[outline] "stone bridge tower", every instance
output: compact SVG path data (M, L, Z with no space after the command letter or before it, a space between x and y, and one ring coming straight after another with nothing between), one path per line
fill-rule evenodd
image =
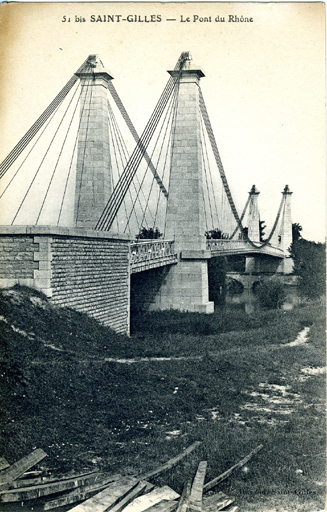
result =
M182 310L209 313L214 311L214 304L208 300L208 260L210 253L206 248L204 206L203 177L200 125L199 82L204 75L202 71L191 67L191 60L187 60L181 73L180 78L176 119L173 128L172 156L165 233L165 239L175 239L175 249L179 256L179 263L171 267L151 309L168 309L172 308ZM168 71L174 77L178 75L180 71Z
M80 123L78 139L78 146L76 176L75 197L74 219L76 227L94 228L111 195L111 164L109 144L108 103L107 95L108 83L112 78L108 73L97 55L90 55L85 64L76 74L81 79L80 118Z

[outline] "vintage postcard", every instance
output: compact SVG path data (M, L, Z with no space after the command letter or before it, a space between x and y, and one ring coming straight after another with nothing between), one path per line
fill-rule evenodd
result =
M203 510L323 512L325 504L325 238L326 234L325 29L325 2L35 2L0 3L0 129L0 272L1 382L0 501L10 510L39 508L83 511Z

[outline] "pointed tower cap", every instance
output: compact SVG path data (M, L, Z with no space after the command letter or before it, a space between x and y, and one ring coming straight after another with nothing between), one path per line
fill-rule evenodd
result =
M261 193L258 191L258 190L255 185L253 185L249 193L249 194L253 195Z
M98 54L91 54L75 73L79 78L83 77L94 76L94 75L103 77L107 80L112 80L113 78L104 66Z
M195 74L200 78L204 77L205 76L201 69L200 70L199 66L192 65L192 60L193 60L191 55L190 52L183 52L180 57L180 62L182 59L183 63L182 72L183 74ZM168 73L172 76L174 77L178 76L181 72L180 70L175 69L173 70L169 70Z

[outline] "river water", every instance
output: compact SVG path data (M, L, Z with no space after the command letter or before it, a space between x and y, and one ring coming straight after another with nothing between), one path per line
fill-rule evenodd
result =
M247 313L252 313L261 309L261 307L258 301L256 294L250 289L245 289L240 293L227 293L225 300L225 304L217 307L221 307L225 310L229 311L236 310L241 310ZM286 298L284 304L281 306L283 310L291 310L300 303L300 297L296 286L286 286Z

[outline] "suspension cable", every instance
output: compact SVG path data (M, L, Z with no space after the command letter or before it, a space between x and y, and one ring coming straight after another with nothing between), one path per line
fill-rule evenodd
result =
M163 111L179 77L170 77L166 86L145 129L134 150L130 159L125 168L122 178L115 188L112 195L103 212L95 228L96 229L109 230L111 225L129 186L131 181L133 178L151 138L155 130ZM188 54L182 54L176 66L181 73L184 63L188 59Z
M124 154L125 160L125 164L123 163L123 159L121 156L121 161L122 161L124 168L129 158L129 153L126 146L125 142L114 115L108 100L108 105L112 113L112 117L113 121L120 144L118 147L120 153L120 146L122 150ZM139 199L138 198L138 202L141 209L143 215L144 211L141 200ZM132 184L135 192L137 195L137 189L136 185L133 180L131 184ZM138 184L140 186L139 178L138 177L137 172L135 176L135 177ZM129 191L131 202L133 203L132 195L129 187L128 191ZM135 212L135 216L138 227L139 227L139 224L138 219ZM143 190L141 190L144 200L146 200L145 194L144 194ZM124 232L126 231L127 227L126 225ZM128 216L126 211L126 213L126 219ZM119 179L121 177L120 173L119 175Z
M208 181L208 174L209 172L211 176L210 169L210 165L209 167L207 148L205 142L204 132L203 127L203 123L201 123L202 144L201 145L202 149L201 154L202 152L202 158L204 170L205 180L207 191L208 197L208 201L210 213L212 225L213 230L214 228L214 224L212 208L211 204L211 200ZM204 208L207 231L209 231L209 226L207 220L206 212L206 207L205 210ZM211 181L212 190L213 190L212 179Z
M108 100L108 106L111 124L112 124L112 128L115 138L121 162L124 168L128 159L128 152L121 133L118 126L110 104ZM116 158L118 177L120 180L121 174L119 168L118 160ZM125 200L123 201L126 218L128 218L127 208ZM129 192L131 202L133 202L132 194L129 186L128 192ZM139 228L139 223L136 214L135 215L136 222ZM140 206L142 210L142 204L140 200ZM136 187L134 183L134 188L136 193ZM115 152L115 146L114 149Z
M26 161L38 142L43 134L46 130L52 120L53 119L59 107L57 107L57 110L55 110L49 118L42 131L28 152L23 161L13 175L3 191L0 196L0 200L1 199L7 190L18 173Z
M124 166L123 159L119 145L117 135L114 124L113 118L113 114L109 101L108 102L108 113L109 129L110 139L112 142L113 151L116 163L117 168L118 178L120 178L120 173L118 159L118 153L120 158L120 159ZM127 209L125 201L123 202L126 216L127 216ZM113 178L113 174L111 171L112 182L112 186L114 186ZM117 225L119 231L118 217L117 218ZM117 152L116 149L116 144L117 146Z
M236 221L237 221L238 227L245 236L245 240L254 248L261 248L267 245L271 239L273 235L277 225L279 218L284 198L283 196L272 230L268 238L264 242L260 244L256 244L249 238L247 234L244 230L241 219L240 219L233 200L232 196L225 173L220 157L218 149L208 114L204 101L201 89L199 88L200 109L202 114L212 148L219 171L223 184L232 212Z
M170 125L170 128L168 137L167 144L163 166L162 180L164 179L167 166L167 162L170 154L170 163L171 161L173 136L172 138L173 131L172 128L173 126L175 132L175 123L177 112L178 101L179 93L179 84L178 82L174 99L174 103L172 106L172 113L173 113ZM159 193L156 206L155 218L157 218L161 196ZM167 131L168 129L168 122L167 124ZM155 228L155 226L152 227ZM166 133L165 136L166 138Z
M52 144L60 128L70 106L72 101L72 97L67 107L63 116L60 121L48 147L35 174L27 190L13 219L11 225L13 225L24 203L26 198L29 193L38 174L49 151Z
M46 122L52 114L62 102L79 78L74 74L64 87L40 116L20 140L3 161L0 165L0 179L3 176L14 162ZM87 61L86 59L76 73L78 73L83 67Z
M78 142L79 136L79 132L82 122L83 115L84 113L87 96L85 93L83 105L81 109L78 128L77 131L73 149L69 167L69 169L66 180L65 185L64 191L58 216L57 225L59 225L60 219L62 212L64 202L66 195L69 179L71 172L73 162ZM80 100L82 92L82 88L80 91L79 100Z
M139 137L135 128L121 100L111 80L108 84L108 88L110 92L126 123L136 143L139 141ZM160 188L166 198L168 198L168 192L165 187L156 170L146 150L144 150L144 157Z
M242 222L244 218L246 212L249 204L250 202L250 195L249 195L246 203L244 207L243 211L241 215L240 220ZM234 239L233 238L237 232L240 228L240 227L241 226L237 225L232 234L230 237L230 239Z
M87 114L86 129L86 133L84 143L84 149L82 161L82 166L80 179L78 195L78 198L76 210L76 222L77 220L79 211L81 194L82 186L82 182L84 170L85 157L87 142L86 144L89 127L90 112L91 110L89 107L88 112ZM91 105L93 88L90 84L92 79L91 79L86 84L86 88L84 85L85 91L85 97L87 98L88 92L89 88L90 90L89 106ZM81 94L84 93L83 89L81 93Z
M75 116L78 104L78 100L75 105L73 113L71 118L59 153L54 169L52 173L51 178L49 183L40 209L36 221L36 225L37 225L47 197L55 174L66 142L68 134L70 130L73 120ZM77 87L71 99L63 117L64 118L77 93Z
M152 160L156 148L159 142L160 137L162 132L163 132L162 142L157 160L157 168L159 163L162 153L164 142L166 138L168 129L173 112L173 110L176 98L176 87L175 89L175 94L171 98L170 104L168 104L165 115L152 151L151 158ZM154 182L153 178L147 199L146 208L148 207L150 197ZM143 224L145 217L145 213L143 216L141 226ZM155 228L156 218L153 218L154 223L153 226ZM165 130L164 128L165 125Z

